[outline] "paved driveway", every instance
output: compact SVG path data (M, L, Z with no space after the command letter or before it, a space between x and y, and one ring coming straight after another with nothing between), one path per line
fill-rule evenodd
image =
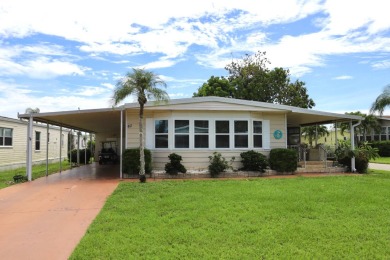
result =
M383 164L373 163L369 163L369 167L370 169L381 170L390 171L390 165L388 164Z
M16 185L0 190L0 259L67 259L84 234L87 228L99 212L104 204L106 199L118 185L118 170L108 166L88 165L59 173L30 182Z

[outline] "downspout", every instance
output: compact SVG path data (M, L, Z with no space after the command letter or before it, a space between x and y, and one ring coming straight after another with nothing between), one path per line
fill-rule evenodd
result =
M354 128L361 124L361 120L360 120L355 124L353 126L352 121L352 119L350 123L351 135L351 150L354 151L355 149L355 141L354 136L355 138L354 129ZM351 170L352 172L356 172L355 163L355 158L354 155L351 159Z

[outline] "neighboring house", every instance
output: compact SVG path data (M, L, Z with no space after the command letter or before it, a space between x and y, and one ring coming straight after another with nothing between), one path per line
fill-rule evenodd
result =
M167 103L156 103L151 101L146 104L144 113L145 141L145 146L152 151L154 169L161 170L168 161L168 154L175 152L183 157L183 163L187 169L198 170L206 169L209 164L208 156L215 152L219 152L228 160L233 157L237 158L234 167L240 167L240 153L249 150L255 150L267 155L274 148L287 148L288 146L289 134L297 134L296 130L305 125L320 124L327 124L337 122L356 122L362 118L358 116L331 113L276 104L217 97L199 97L193 98L171 100ZM82 131L93 132L96 138L96 156L99 150L101 141L113 140L122 145L122 149L139 147L139 124L138 120L139 106L137 102L116 108L108 109L100 109L34 114L34 120L64 126ZM22 118L28 119L28 115L18 115Z
M20 167L22 166L26 166L27 136L28 122L0 116L0 170ZM61 145L62 154L61 156L64 160L67 156L68 131L64 130L62 132L62 143L60 143L60 129L56 126L49 126L48 154L48 158L50 162L59 160L60 146ZM46 162L47 140L47 124L37 124L33 124L33 134L32 147L33 153L32 155L33 163L42 163Z
M366 137L366 141L370 142L371 141L389 141L390 139L390 116L382 116L377 118L381 126L381 132L377 132L373 131L371 133L367 133ZM362 135L358 135L358 139L361 141L365 140L364 139L364 136Z

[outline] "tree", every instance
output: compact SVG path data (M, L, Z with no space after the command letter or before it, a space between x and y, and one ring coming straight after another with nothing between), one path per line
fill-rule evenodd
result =
M370 110L371 113L379 112L380 116L382 116L385 108L389 106L390 104L390 84L386 86L385 87L382 93L380 94L372 105L371 109Z
M310 146L313 147L313 141L314 139L317 143L318 138L329 135L329 132L325 125L321 125L319 126L315 125L313 126L307 126L302 128L302 135L305 135L308 139Z
M197 93L194 93L194 96L216 96L227 97L273 103L282 104L306 108L311 108L316 105L307 93L307 89L304 87L305 83L298 80L291 82L289 70L281 68L268 69L266 65L271 64L265 56L266 52L258 52L253 55L245 55L242 60L237 61L233 61L225 67L229 74L227 81L223 76L221 79L213 76L199 88Z
M350 112L345 114L352 115L357 115L363 117L361 124L356 127L355 136L355 138L358 134L363 136L363 141L366 141L367 134L369 134L373 131L378 132L381 130L381 126L376 116L372 115L373 114L367 115L359 111L355 112ZM341 133L343 134L346 130L350 130L350 124L348 123L341 123L340 125Z
M223 77L217 77L211 76L209 80L205 83L198 89L198 93L194 93L193 95L194 97L209 96L230 97L232 97L235 90L233 86L229 81L229 80Z
M145 170L144 143L143 126L143 121L144 107L148 100L153 99L157 101L168 101L169 99L168 95L165 90L158 88L160 85L166 88L166 83L162 80L156 75L152 72L146 71L143 69L139 69L133 68L133 72L128 72L125 77L121 79L117 82L112 99L115 106L116 105L130 95L134 95L137 99L140 107L139 114L139 128L140 150L140 170L139 174L141 183L146 181Z

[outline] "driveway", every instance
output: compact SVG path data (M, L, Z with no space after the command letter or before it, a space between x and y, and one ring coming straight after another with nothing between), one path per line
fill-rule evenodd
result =
M34 181L16 185L0 190L0 259L67 259L75 248L93 220L100 211L108 196L114 191L118 184L119 170L115 168L93 164L76 168L38 179Z
M390 165L388 164L383 164L373 163L369 163L369 167L370 169L381 170L390 171Z

